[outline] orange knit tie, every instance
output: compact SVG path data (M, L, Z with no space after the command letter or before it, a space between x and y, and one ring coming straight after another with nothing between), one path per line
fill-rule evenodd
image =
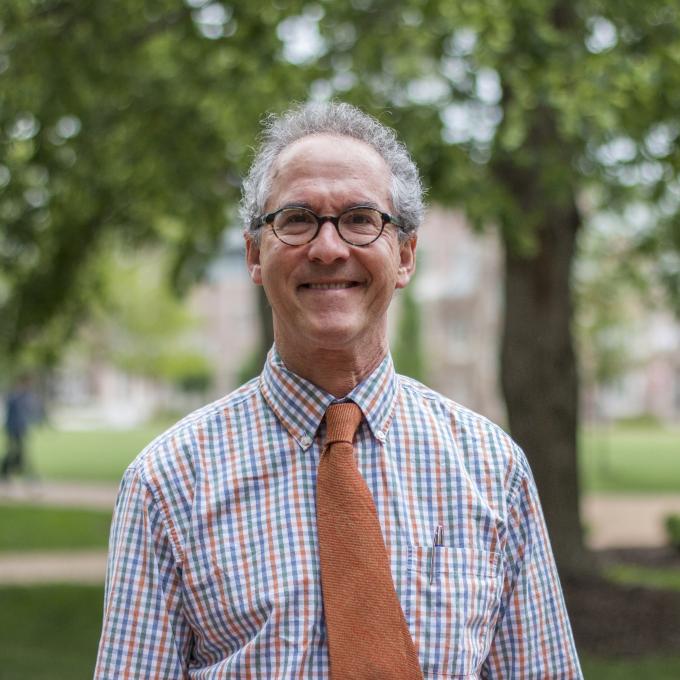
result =
M393 584L388 557L372 495L356 466L352 442L363 414L356 404L348 402L330 405L326 413L327 435L318 470L317 489L317 518L324 610L327 629L331 680L422 680L416 650Z

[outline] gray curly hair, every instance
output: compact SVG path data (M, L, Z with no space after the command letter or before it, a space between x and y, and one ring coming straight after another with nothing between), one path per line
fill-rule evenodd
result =
M240 214L246 235L258 243L260 233L258 219L264 212L266 201L271 188L272 170L281 152L290 144L304 137L315 134L329 134L354 138L371 146L383 157L391 172L391 197L394 211L400 222L400 240L406 240L418 229L423 217L424 208L423 197L424 191L418 170L404 144L398 140L394 131L359 109L347 103L331 102L299 104L278 116L272 114L265 119L259 148L243 184Z

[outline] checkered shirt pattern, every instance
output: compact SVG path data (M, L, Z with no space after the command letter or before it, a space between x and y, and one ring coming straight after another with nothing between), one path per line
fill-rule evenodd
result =
M151 443L130 465L121 484L111 532L103 627L95 673L95 680L158 679L324 679L330 677L320 581L315 512L316 471L325 435L324 413L335 398L287 369L273 348L261 375L222 399L190 415ZM373 373L348 395L366 416L354 439L359 468L373 495L388 551L393 578L425 677L494 680L579 680L582 676L535 486L524 454L499 427L415 381L396 374L389 354ZM432 548L437 524L444 527L444 546Z

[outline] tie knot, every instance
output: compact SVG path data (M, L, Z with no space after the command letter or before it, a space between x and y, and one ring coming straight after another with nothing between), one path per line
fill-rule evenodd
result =
M327 425L326 445L340 441L352 444L354 436L363 416L359 407L354 402L344 402L330 405L326 412L325 417Z

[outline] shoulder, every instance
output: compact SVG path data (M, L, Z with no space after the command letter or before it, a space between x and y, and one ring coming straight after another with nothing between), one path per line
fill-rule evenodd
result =
M513 447L514 443L504 429L484 416L470 409L432 389L416 380L406 376L398 375L399 380L403 395L410 404L417 408L425 409L439 416L444 416L452 427L461 434L472 435L477 434L498 439L502 445Z
M444 437L451 442L451 455L455 455L465 467L472 478L484 486L491 483L503 488L505 496L512 495L522 479L530 475L529 467L523 451L503 428L489 419L411 378L399 375L402 398L405 409L412 414L427 415L427 426L438 428Z
M178 482L189 485L193 483L198 458L209 454L223 437L233 419L252 410L254 400L260 399L258 376L229 394L190 413L157 437L139 453L129 466L126 474L138 475L145 484L157 490L163 487L177 487Z

